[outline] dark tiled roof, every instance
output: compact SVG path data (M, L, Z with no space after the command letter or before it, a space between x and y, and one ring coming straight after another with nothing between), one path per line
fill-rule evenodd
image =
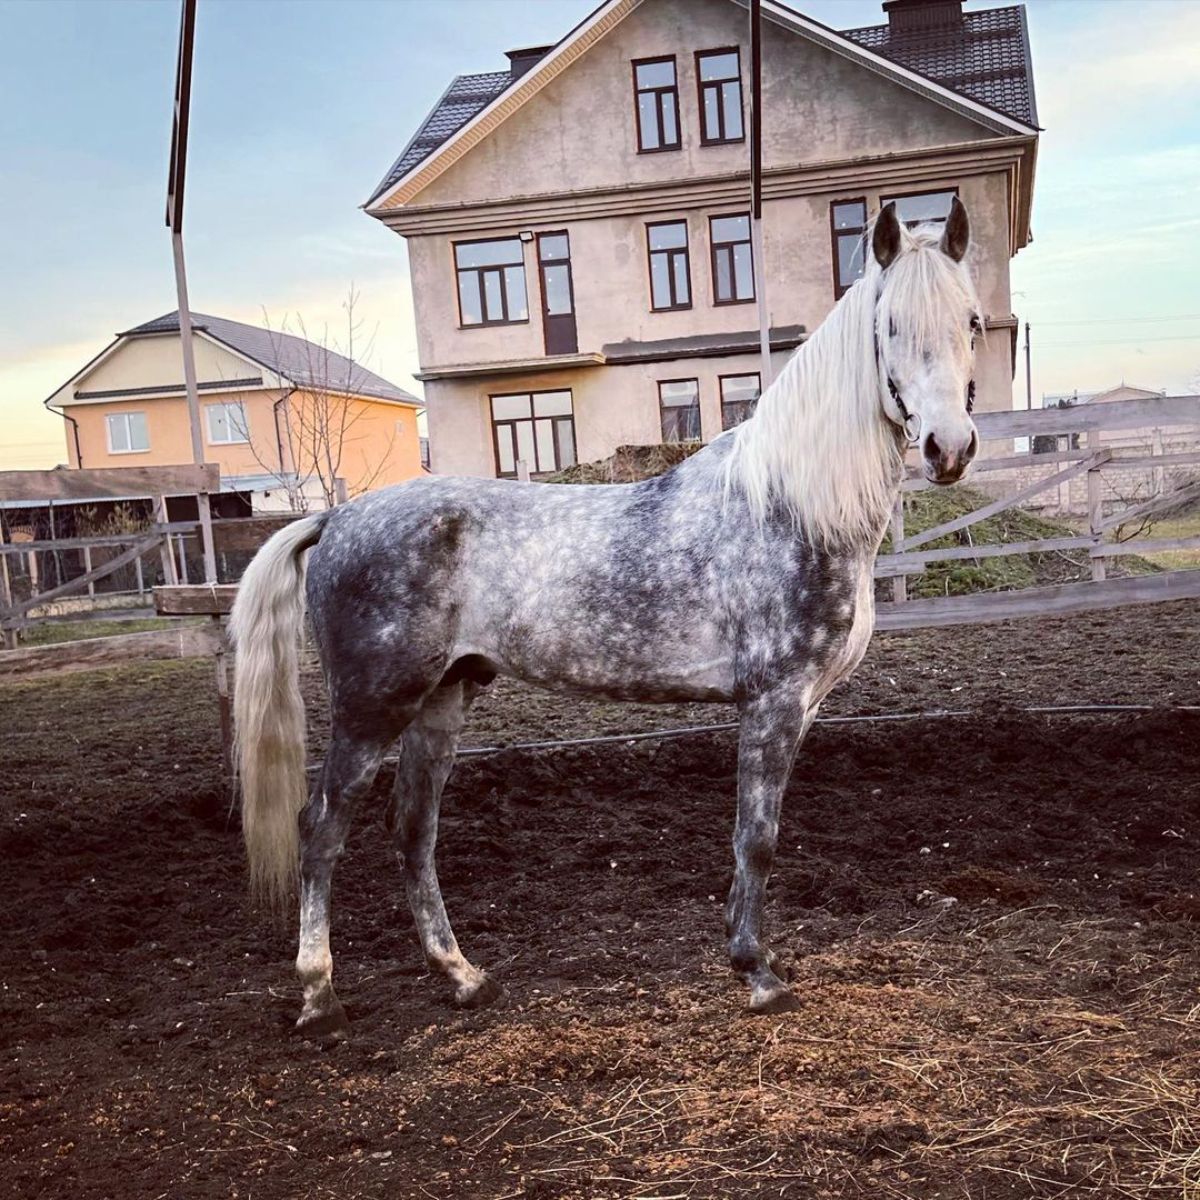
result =
M962 25L947 32L928 29L894 36L888 24L840 31L844 37L1026 124L1037 125L1024 8L1019 5L964 13ZM509 71L458 76L439 100L367 202L369 206L402 177L442 145L468 121L506 90L513 79Z
M409 393L335 352L299 337L200 313L192 313L193 329L203 331L250 359L286 379L296 387L321 387L363 396L418 404L423 403ZM174 332L179 330L178 312L170 313L123 332L119 337Z
M506 89L512 80L510 70L458 76L439 100L372 195L368 205L411 169L439 147L460 128Z
M1015 6L964 12L961 24L945 30L925 29L895 34L887 24L842 31L844 37L1024 123L1036 127L1037 121L1024 8Z

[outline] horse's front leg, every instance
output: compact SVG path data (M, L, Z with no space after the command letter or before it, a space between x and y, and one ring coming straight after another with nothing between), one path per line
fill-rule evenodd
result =
M726 926L731 966L751 987L750 1009L757 1013L775 1013L794 1009L798 1002L772 968L773 956L762 944L763 902L776 848L781 804L798 747L817 710L809 704L807 689L782 687L741 705L738 766L738 803L734 837L735 873L726 909Z

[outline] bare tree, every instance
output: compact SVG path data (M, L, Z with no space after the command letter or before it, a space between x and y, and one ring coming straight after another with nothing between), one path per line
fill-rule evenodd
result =
M303 316L287 317L275 328L264 310L264 320L277 363L295 386L279 407L277 435L283 461L277 461L269 448L254 440L244 422L240 430L258 464L286 490L292 511L306 511L310 503L306 485L316 480L326 508L371 487L385 469L395 442L395 428L382 444L366 446L369 433L363 423L371 412L361 397L368 387L369 371L363 364L374 351L375 332L364 337L363 322L357 314L358 293L352 285L342 306L345 317L343 341L331 339L326 327L319 340L311 336ZM353 469L353 477L347 478L346 469Z

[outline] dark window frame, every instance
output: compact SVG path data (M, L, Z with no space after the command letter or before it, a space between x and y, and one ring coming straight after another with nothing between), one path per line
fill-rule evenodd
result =
M681 377L656 380L658 395L658 403L660 418L660 435L663 439L663 444L685 444L694 441L703 441L703 421L700 388L700 382L698 377ZM694 405L698 430L696 438L680 439L672 443L668 443L663 428L663 416L667 408L678 409L686 407L682 405L664 405L662 389L664 385L683 383L693 384L695 388L695 401ZM688 408L694 407L689 404Z
M744 94L742 83L740 47L736 45L695 51L694 55L699 109L699 121L702 146L724 145L744 142L746 136ZM720 101L724 84L735 81L738 86L738 99L741 116L742 134L737 137L724 136L713 138L708 137L705 116L705 89L714 88L718 91L719 100L717 110L718 122L723 134L725 125L724 105ZM737 59L737 73L734 78L715 81L703 81L701 77L701 58L734 53Z
M646 237L648 281L650 290L651 312L685 311L692 308L694 291L690 268L690 230L686 218L662 221L646 222ZM688 289L688 303L675 303L665 306L655 305L653 274L653 259L656 254L666 255L668 264L668 284L673 301L675 297L674 259L676 255L683 255ZM664 250L652 250L650 245L651 229L676 225L682 225L684 229L684 247Z
M829 210L834 291L835 301L845 295L856 280L843 285L840 276L839 240L844 237L855 236L861 238L864 254L863 268L865 271L866 237L869 227L869 210L865 196L840 198L830 201ZM861 204L863 213L862 227L857 232L852 229L838 229L835 222L835 207L849 204Z
M553 315L560 316L576 316L576 302L573 281L569 231L565 229L540 231L536 235L536 249L543 316ZM544 273L543 267L556 265L565 265L567 272L567 278L570 306L569 313L555 314L548 314ZM568 249L565 257L546 259L542 258L542 248L543 238L561 237L567 240Z
M525 242L521 241L519 234L507 236L452 240L451 244L455 294L460 330L530 323L529 292L527 266L525 259ZM457 251L460 246L484 244L517 240L521 248L521 268L524 280L526 314L524 318L484 319L477 322L466 322L463 317L460 276L465 273L474 274L477 278L481 314L486 314L487 308L483 280L485 271L497 271L499 275L502 307L508 312L508 291L504 272L506 266L516 266L516 263L501 266L473 267L462 268L458 266Z
M762 393L761 371L740 371L718 375L718 391L721 413L721 423L723 432L735 427L743 422L738 422L733 425L727 425L725 419L727 405L746 404L746 401L733 401L727 402L724 397L724 382L728 379L738 379L753 376L758 380L758 395L750 402L752 409L743 420L748 420L753 414L753 410L757 405Z
M682 150L682 117L679 100L679 84L678 65L674 54L631 60L635 126L639 154L648 154ZM642 94L655 95L655 115L660 136L660 145L653 147L644 147L639 99ZM674 72L674 83L668 87L640 87L637 74L639 66L651 65L670 62ZM663 121L662 94L672 93L675 110L675 141L668 144L661 139L664 132Z
M935 187L913 191L904 191L885 196L881 194L880 205L881 209L888 204L904 199L947 193L959 198L959 185ZM920 224L944 224L947 218L937 218L930 220L905 221L906 227L910 228Z
M537 452L536 421L541 420L551 420L554 455L556 466L549 470L535 469L536 463L531 466L530 475L547 475L565 469L562 465L562 452L559 430L559 422L569 421L576 464L579 460L577 434L574 418L574 398L573 389L569 387L495 393L488 394L491 431L496 478L518 479L515 464L517 460L515 431L511 436L514 453L514 470L510 472L501 471L501 461L499 451L499 430L501 426L512 427L527 422L533 430L535 457ZM540 418L535 415L534 398L539 395L565 393L570 396L571 414ZM530 404L530 416L526 418L496 418L494 414L494 400L512 397L528 397Z
M709 219L710 266L712 275L712 293L714 306L725 306L756 303L756 287L751 214L747 212L734 212L711 215ZM718 282L717 257L718 247L724 248L747 244L750 252L750 276L751 292L748 297L720 299L718 295ZM747 221L747 237L743 240L716 242L713 232L713 222L720 220L742 218ZM730 283L736 289L736 273L734 267L734 255L730 249Z

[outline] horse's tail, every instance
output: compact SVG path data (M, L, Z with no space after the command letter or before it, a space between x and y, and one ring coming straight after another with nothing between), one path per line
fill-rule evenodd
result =
M242 576L230 621L230 632L236 648L234 702L236 754L241 787L243 832L253 894L280 909L294 891L298 856L298 814L306 796L304 705L299 686L299 655L305 607L303 551L317 543L328 513L294 521L275 533L260 549Z

